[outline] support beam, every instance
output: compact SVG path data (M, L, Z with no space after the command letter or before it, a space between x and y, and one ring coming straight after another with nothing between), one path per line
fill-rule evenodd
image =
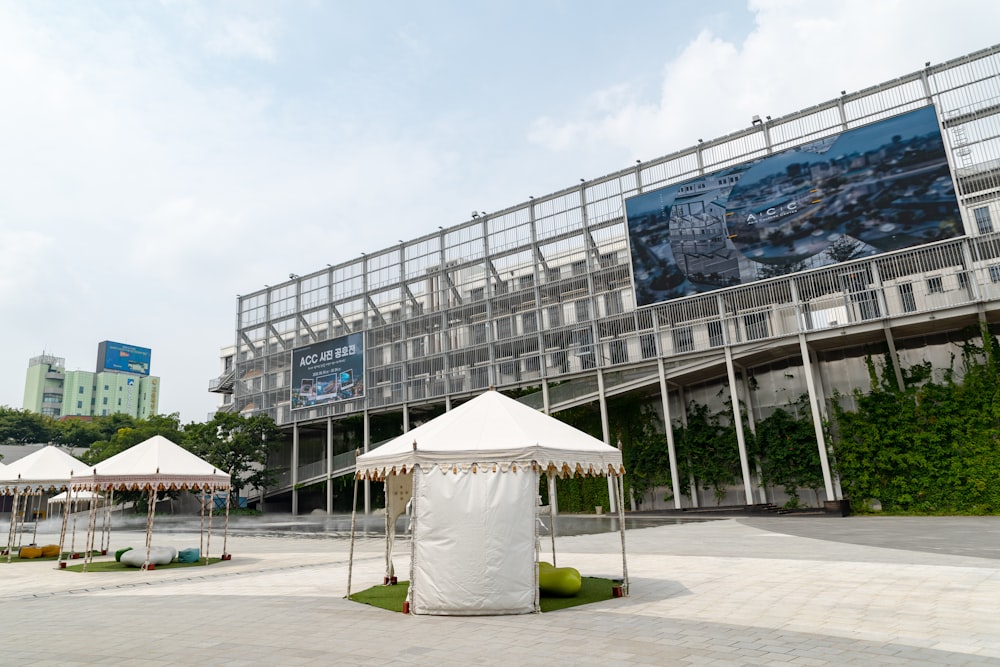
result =
M292 489L291 494L291 513L294 517L298 515L298 492L297 488L298 480L299 456L299 427L297 422L293 424L292 441L292 451L290 468Z
M603 373L603 370L597 369L598 393L601 417L603 441L607 444L611 445L610 431ZM609 501L609 512L613 513L617 511L615 488L613 479L609 475L608 479Z
M733 422L736 431L742 477L745 494L745 501L747 505L753 504L753 492L749 470L749 466L742 420L740 412L739 396L731 348L727 345L725 349L726 362L733 416Z
M661 356L658 360L658 367L661 401L664 419L665 430L668 452L668 458L674 504L675 509L681 509L681 496L678 467L675 445L672 429L672 421L669 403L669 389L667 384L663 360Z
M813 424L819 455L827 500L840 499L835 495L833 482L827 453L822 419L808 346L804 333L798 335L803 366L805 374Z

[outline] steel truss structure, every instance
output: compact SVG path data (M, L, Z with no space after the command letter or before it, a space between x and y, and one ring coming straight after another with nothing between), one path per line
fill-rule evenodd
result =
M329 428L342 417L400 412L406 430L411 409L465 399L488 388L541 388L524 401L550 411L597 400L605 412L608 395L659 385L665 417L671 418L670 392L709 378L727 378L732 395L739 395L739 369L782 357L797 357L803 363L816 424L825 411L824 382L812 367L823 351L879 339L892 349L897 338L994 321L1000 313L1000 235L992 230L1000 210L1000 44L779 118L757 119L746 129L492 213L478 212L465 222L239 297L233 372L212 381L212 391L233 392L233 409L243 414L267 413L294 435L281 488L287 490L352 471L353 452L334 452L331 436L319 459L303 464L298 453L298 429L311 425ZM636 304L624 204L626 198L929 105L937 110L965 227L964 237L639 308ZM365 332L365 397L294 410L290 406L292 349L356 332ZM741 434L745 502L754 497ZM824 461L827 500L838 498L836 483Z

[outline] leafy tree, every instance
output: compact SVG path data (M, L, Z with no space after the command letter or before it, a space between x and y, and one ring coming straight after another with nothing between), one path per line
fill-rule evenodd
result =
M128 426L121 426L107 439L94 442L88 451L81 456L82 460L90 466L98 463L156 435L161 435L180 445L183 439L178 412L168 415L155 415L145 420L136 421L129 417L125 420L117 419L105 422L97 427L105 432L110 425L132 423Z
M736 481L736 472L739 468L739 455L734 426L728 425L724 426L718 414L709 414L708 406L692 402L687 407L687 425L675 429L675 440L681 479L682 492L688 494L692 492L689 481L691 475L705 490L712 489L717 505L725 496L727 487Z
M266 467L268 455L281 439L281 431L268 415L257 415L246 417L233 413L219 412L206 424L191 423L185 428L184 443L193 452L221 470L228 472L231 476L231 506L237 506L242 489L249 487L264 488L275 483L276 473Z
M791 412L779 408L758 424L753 442L755 455L760 466L762 481L765 485L780 485L790 497L789 506L798 505L798 488L809 488L815 491L823 485L821 463L812 420L808 417L797 417ZM809 400L807 395L799 399L800 407ZM793 411L796 405L790 406Z
M26 410L21 410L0 406L0 443L23 444L46 443L52 441L57 431L56 422L53 418Z

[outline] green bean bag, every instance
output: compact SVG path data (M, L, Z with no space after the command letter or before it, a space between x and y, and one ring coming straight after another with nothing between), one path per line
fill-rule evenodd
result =
M132 547L125 547L127 548L118 549L115 553L115 560L120 563L121 558L124 553L133 549Z
M539 583L540 592L544 595L552 597L573 597L582 589L582 580L579 571L570 567L563 567L557 568L547 562L539 561L538 565Z

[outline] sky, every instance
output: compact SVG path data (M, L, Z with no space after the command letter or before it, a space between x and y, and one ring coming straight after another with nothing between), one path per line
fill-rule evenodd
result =
M625 4L584 0L447 0L360 2L309 0L79 2L0 0L0 405L21 408L28 360L43 353L64 357L67 369L95 370L98 342L108 340L151 348L151 374L161 377L160 413L179 413L182 423L205 422L219 401L207 386L220 372L219 349L235 341L237 297L286 280L290 273L306 274L469 219L470 211L495 211L628 167L749 126L753 115L776 117L988 46L997 42L1000 2L914 0L633 0Z

